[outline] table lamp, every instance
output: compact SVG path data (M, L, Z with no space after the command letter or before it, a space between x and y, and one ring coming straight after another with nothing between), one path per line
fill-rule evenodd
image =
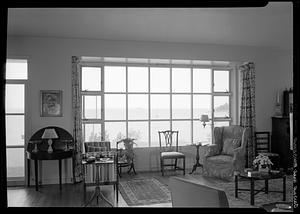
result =
M209 121L208 115L201 115L200 121L203 122L203 126L205 129L206 123L206 122L210 122Z
M42 136L42 139L48 139L48 145L49 145L48 149L48 153L52 153L53 152L52 145L52 139L58 138L58 137L54 128L50 128L52 129L45 129L45 130Z

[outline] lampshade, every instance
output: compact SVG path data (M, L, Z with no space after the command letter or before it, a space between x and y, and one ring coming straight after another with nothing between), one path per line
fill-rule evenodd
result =
M54 128L50 128L52 129L45 129L45 130L42 136L42 139L49 139L58 138L58 137Z
M209 120L208 115L201 115L200 121L203 122L209 122Z

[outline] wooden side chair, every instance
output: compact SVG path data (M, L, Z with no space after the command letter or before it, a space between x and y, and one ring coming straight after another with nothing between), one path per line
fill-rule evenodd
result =
M270 136L270 132L266 131L262 131L264 132L255 132L255 155L263 154L269 157L273 164L272 168L274 169L278 169L279 167L280 156L276 153L272 153L271 151Z
M183 170L183 174L185 175L185 156L182 152L178 152L178 135L179 131L167 130L165 131L158 131L159 136L160 154L160 161L162 176L164 176L164 167L167 166L173 166L175 171L176 170ZM177 159L182 159L182 167L178 167L177 164ZM166 162L164 161L168 159L175 160L175 162L171 164L164 163ZM164 138L164 142L163 144L163 140Z
M117 171L120 178L122 173L122 168L125 167L129 168L127 172L128 173L130 173L132 169L134 174L136 174L136 172L134 166L134 157L133 144L135 144L134 139L130 138L126 138L121 140L116 143L116 147L118 154L118 156Z

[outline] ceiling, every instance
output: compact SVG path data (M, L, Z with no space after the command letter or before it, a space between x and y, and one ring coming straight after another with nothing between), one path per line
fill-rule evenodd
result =
M258 8L9 8L8 13L8 35L54 37L96 39L168 42L211 44L255 46L273 48L285 50L292 50L293 46L293 11L292 2L271 2L266 7Z

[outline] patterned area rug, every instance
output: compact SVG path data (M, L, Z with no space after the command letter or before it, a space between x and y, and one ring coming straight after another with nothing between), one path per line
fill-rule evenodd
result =
M230 207L244 208L253 207L250 204L250 191L238 191L238 198L235 198L235 186L234 182L222 182L216 182L216 186L222 189L226 192ZM283 201L283 194L275 192L270 192L266 195L263 191L254 196L254 207L261 207L264 204ZM293 184L292 175L288 175L286 181L286 202L293 202ZM268 186L270 191L282 191L283 188L282 179L275 179L269 180L269 184ZM244 181L239 181L239 188L250 189L250 181L246 180L242 180ZM255 181L255 189L262 189L265 185L264 180Z
M129 206L148 205L152 204L167 203L171 203L171 194L167 187L155 178L145 178L141 179L135 179L124 181L120 181L119 186L119 190L122 196L128 205Z

